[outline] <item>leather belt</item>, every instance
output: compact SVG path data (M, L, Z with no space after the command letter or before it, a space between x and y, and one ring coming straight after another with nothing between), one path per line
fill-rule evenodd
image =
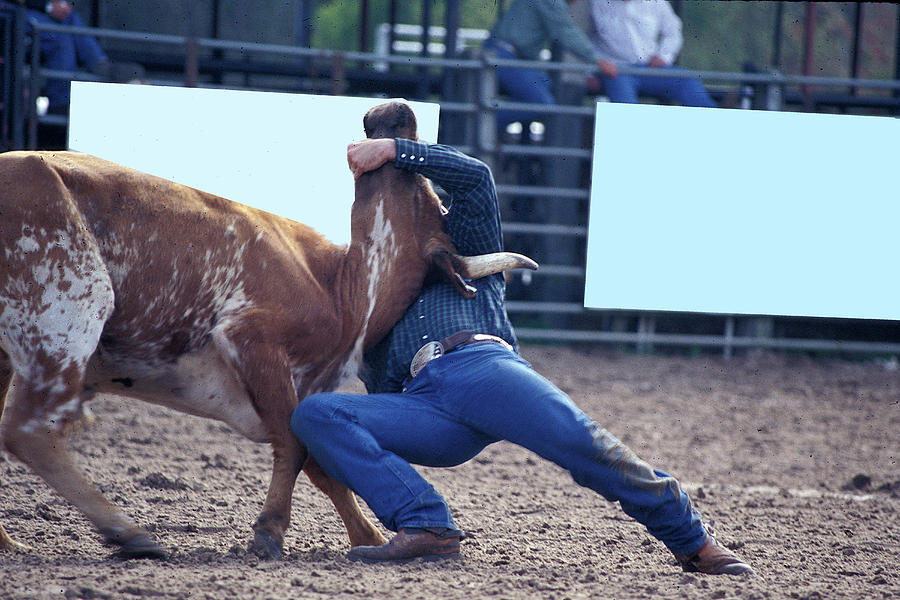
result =
M427 363L434 359L454 351L465 346L477 343L488 342L499 344L509 350L513 350L512 346L505 340L497 336L472 332L468 330L463 330L455 333L439 341L428 342L417 351L410 364L410 380L416 376Z

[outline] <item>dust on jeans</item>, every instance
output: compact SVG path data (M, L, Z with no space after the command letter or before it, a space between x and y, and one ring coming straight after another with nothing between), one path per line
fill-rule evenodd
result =
M662 496L667 489L677 498L680 493L677 482L672 478L662 478L658 477L651 466L640 458L628 447L608 431L593 423L589 427L593 439L592 444L596 451L595 460L609 466L621 474L624 480L640 489L652 492L658 496Z

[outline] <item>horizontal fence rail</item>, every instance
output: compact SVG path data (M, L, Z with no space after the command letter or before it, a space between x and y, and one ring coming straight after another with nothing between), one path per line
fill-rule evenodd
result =
M595 99L567 81L594 73L592 65L568 62L510 60L466 51L460 58L336 51L279 45L37 23L29 36L9 11L0 13L2 61L2 149L35 148L38 126L66 126L66 116L39 114L35 100L44 81L53 78L96 82L93 73L51 71L40 66L38 34L42 31L86 34L126 48L109 50L110 56L146 62L148 84L331 94L351 94L393 97L398 90L411 100L440 101L442 141L485 160L494 171L504 216L504 233L512 249L524 251L542 263L539 271L510 275L508 309L522 339L630 345L643 352L658 346L720 349L727 357L735 350L753 348L859 354L900 354L900 331L882 340L862 341L779 335L770 316L663 314L585 309L582 303L592 141L590 135L576 135L592 131ZM689 70L676 72L622 66L621 73L660 77L698 76L706 83L714 82L742 100L741 107L782 111L789 101L809 101L810 88L880 92L882 96L858 96L858 106L895 116L900 114L900 81L787 75L775 71L746 73ZM559 81L560 104L544 105L510 101L497 92L496 67L541 68ZM525 128L516 135L497 131L496 116L499 110L525 110L540 114L546 127L538 135ZM667 331L673 321L688 321L685 333ZM835 103L847 100L847 94L833 94Z

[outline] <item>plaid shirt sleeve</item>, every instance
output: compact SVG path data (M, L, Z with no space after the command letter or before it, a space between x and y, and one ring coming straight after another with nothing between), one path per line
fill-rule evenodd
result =
M495 185L490 169L482 162L466 155L449 146L422 143L404 139L396 139L396 167L418 173L430 179L447 191L450 197L449 212L446 222L446 230L462 255L473 255L499 251L503 250L498 202Z

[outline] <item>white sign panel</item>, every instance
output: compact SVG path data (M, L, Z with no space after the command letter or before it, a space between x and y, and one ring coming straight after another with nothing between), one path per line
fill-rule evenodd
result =
M884 319L900 319L900 277L896 276L900 247L900 197L897 174L900 120L890 118L598 103L597 108L588 246L585 305L592 308Z
M69 147L313 226L335 244L349 242L349 215L354 195L354 183L346 161L347 144L365 137L361 120L368 109L387 100L247 91L80 82L73 82L70 114ZM420 139L437 142L439 104L409 102L417 117Z

